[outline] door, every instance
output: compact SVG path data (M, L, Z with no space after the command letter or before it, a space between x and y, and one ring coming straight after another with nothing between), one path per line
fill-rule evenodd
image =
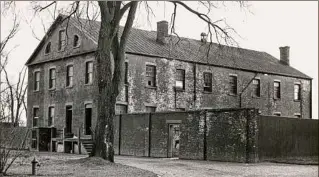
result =
M179 156L180 138L180 124L168 124L168 153L168 157L177 157Z
M91 104L87 104L85 110L85 135L91 135L92 118L92 106Z
M66 133L72 133L72 106L67 106L66 109Z

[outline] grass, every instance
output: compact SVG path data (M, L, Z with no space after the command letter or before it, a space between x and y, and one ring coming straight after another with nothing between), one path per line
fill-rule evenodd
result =
M123 177L131 176L152 177L156 177L157 175L151 172L133 167L128 166L115 163L110 163L100 158L94 157L89 157L82 155L67 154L63 153L34 152L30 152L26 151L22 157L16 160L12 167L8 171L8 176L31 176L31 162L35 156L35 159L40 163L40 167L37 168L37 176L65 176L88 177L110 176Z

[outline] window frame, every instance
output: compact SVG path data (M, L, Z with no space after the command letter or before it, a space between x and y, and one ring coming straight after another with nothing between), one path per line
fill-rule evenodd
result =
M38 126L39 122L39 106L34 106L32 109L32 127L39 127L39 124ZM34 110L37 110L37 117L35 114L36 111Z
M294 96L293 95L294 99L293 97L294 101L301 101L301 84L299 83L294 83ZM295 87L298 86L297 96L297 100L296 97L295 98L296 95L296 88Z
M39 91L40 90L40 86L41 74L40 70L35 70L33 73L34 84L33 85L33 91ZM38 77L37 79L37 75L38 73Z
M185 89L185 79L186 81L185 76L186 72L185 69L176 69L176 73L175 84L175 89L178 90L184 91ZM182 83L182 87L177 87L177 82L181 82ZM179 73L180 72L182 73Z
M229 77L229 90L228 88L229 92L229 95L236 96L238 95L238 76L233 74L230 74ZM235 92L233 92L233 88L235 88ZM236 80L231 80L234 78Z
M50 54L51 52L51 42L48 42L45 48L44 53L46 55ZM49 51L48 52L48 50L49 50Z
M253 97L258 98L262 97L261 96L261 82L260 78L254 78L252 82L253 86ZM254 84L254 81L258 81L257 85L255 82ZM257 91L258 94L256 94Z
M67 44L67 40L66 37L67 39L66 33L66 29L64 28L62 29L60 29L58 33L58 51L63 51L65 48ZM64 34L62 37L61 32L64 32ZM63 41L62 39L63 37Z
M278 80L274 80L273 85L273 98L274 100L278 100L281 99L281 82ZM278 83L278 86L275 86L276 83Z
M156 65L154 65L146 64L145 71L146 83L146 87L155 88L156 88L157 84L156 83L156 75L157 77L156 72L157 72L156 69ZM147 68L152 68L152 74L150 75L148 75L148 71ZM149 86L149 81L152 81L150 82L154 84L150 85Z
M73 87L74 83L73 80L74 82L74 65L72 64L68 64L66 67L66 87L69 88ZM70 75L69 70L71 67L72 69L72 75Z
M48 127L54 127L55 112L55 107L56 106L52 105L48 107ZM53 108L53 115L51 118L52 110ZM51 125L50 122L50 118L51 120Z
M212 93L212 73L210 72L204 72L203 75L204 86L203 87L203 91L208 93ZM211 78L206 79L205 76L209 76ZM205 82L208 80L209 80L209 83ZM208 89L208 90L206 89L207 87Z
M74 34L73 37L73 39L72 44L73 48L77 48L80 47L81 43L81 40L79 35L78 34ZM77 45L73 45L75 44L75 39L77 36Z
M93 80L94 64L92 60L88 60L90 61L86 61L85 64L85 85L92 85L93 81ZM92 65L91 69L92 67L92 71L89 71L89 64L90 64Z
M49 67L49 90L53 90L56 89L56 68L55 67L51 67L50 69ZM51 71L54 71L54 77L53 79L52 75ZM53 84L54 82L54 86Z

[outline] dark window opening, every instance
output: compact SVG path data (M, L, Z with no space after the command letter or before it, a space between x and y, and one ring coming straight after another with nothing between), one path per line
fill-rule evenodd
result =
M68 67L67 65L67 72L66 85L67 87L71 87L73 84L73 65L69 65Z
M253 93L255 97L260 97L260 80L258 79L254 79L253 82Z
M125 69L124 82L126 85L128 82L128 62L125 62Z
M274 84L274 99L280 99L281 97L281 93L280 82L275 81Z
M237 76L229 76L229 80L230 78L229 83L229 85L230 89L229 87L230 94L235 95L237 95Z
M37 91L39 90L39 85L40 87L39 83L40 85L40 72L38 71L36 72L34 72L34 90Z
M49 72L49 88L52 89L56 87L56 71L53 67L53 69L50 69Z
M207 92L212 92L212 73L204 73L204 91Z
M185 90L185 70L181 69L177 69L176 72L176 79L175 88L181 90Z
M85 84L91 84L93 79L93 62L91 61L87 62L86 61L86 65L85 80Z
M72 134L72 106L66 106L66 133L70 134L71 132Z
M124 89L125 98L124 98L127 103L128 101L128 86L127 85L124 87L125 91Z
M295 100L299 101L301 98L301 88L300 84L295 84L294 87L294 100Z
M281 113L280 112L276 112L275 111L274 116L281 116Z
M45 50L45 54L47 54L51 52L51 42L49 42L46 47Z
M73 43L73 47L78 47L79 45L80 40L79 42L79 36L78 35L74 35Z
M146 65L146 76L147 86L156 87L156 67L151 65Z
M85 135L91 135L92 119L92 104L86 104L85 107Z
M32 142L31 147L33 149L37 149L37 131L36 130L32 130L32 134L31 132L32 136L31 134L32 138Z

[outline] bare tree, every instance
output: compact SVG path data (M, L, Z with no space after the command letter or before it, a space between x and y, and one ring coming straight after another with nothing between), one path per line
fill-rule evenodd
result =
M98 106L98 116L94 136L94 146L92 155L106 159L114 163L114 158L113 143L114 139L113 130L113 119L115 115L115 108L116 98L118 95L123 84L124 72L124 58L126 46L137 11L137 5L142 2L131 1L98 1L98 5L101 18L101 24L99 32L98 45L96 52L97 71L96 69L98 89L98 94L97 98ZM215 4L209 1L200 1L200 4L208 10L207 14L198 11L192 8L187 2L175 1L168 1L168 3L174 6L174 10L172 14L172 20L171 33L177 35L175 31L175 21L177 14L177 7L183 8L192 14L198 17L202 21L206 23L208 28L208 35L210 38L210 45L214 38L219 43L223 42L227 44L235 42L231 34L236 31L227 25L220 25L225 20L212 21L208 13L217 7ZM80 2L76 1L71 4L69 14L64 20L66 20L81 10ZM37 6L36 11L39 12L54 6L56 7L57 1L54 1L44 6ZM122 33L119 33L119 24L123 17L127 12L127 16ZM152 12L146 1L147 14ZM90 3L85 2L84 6L87 5L88 10ZM240 6L244 6L244 2L239 2ZM207 54L210 53L208 49Z

